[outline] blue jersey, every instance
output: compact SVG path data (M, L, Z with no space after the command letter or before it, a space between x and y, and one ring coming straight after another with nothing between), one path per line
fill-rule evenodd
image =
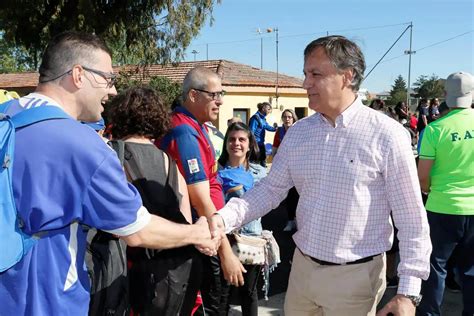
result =
M87 315L89 302L89 281L84 262L86 239L85 225L95 227L119 235L129 235L141 229L148 222L150 214L142 207L140 196L134 187L127 183L121 166L116 155L100 138L92 129L72 119L44 121L17 131L13 168L13 188L15 201L19 215L24 223L24 231L29 234L40 233L41 238L17 265L0 274L0 315ZM32 94L23 98L8 111L12 115L26 107L45 105L58 105L53 101L38 94Z

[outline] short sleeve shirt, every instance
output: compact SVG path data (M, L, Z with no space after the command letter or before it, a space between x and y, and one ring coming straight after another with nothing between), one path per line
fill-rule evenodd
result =
M15 201L19 214L24 223L24 231L29 234L44 233L36 244L19 263L0 275L0 315L87 315L89 302L89 281L84 262L87 232L85 225L109 231L118 235L128 235L140 230L148 221L150 216L142 206L141 198L134 187L127 183L123 171L116 155L100 138L93 130L72 119L64 119L43 121L17 131L14 156L13 173L13 189ZM19 104L11 107L10 115L34 103L38 105L50 103L44 96L33 94L21 99Z
M427 125L425 129L421 143L420 154L420 159L435 160L430 174L431 180L431 185L426 208L433 212L456 215L474 215L474 110L470 109L453 109L445 116Z
M215 156L215 152L211 142L205 125L198 123L191 113L182 107L177 107L172 116L172 128L165 137L157 142L158 147L168 153L177 163L179 169L187 184L190 185L204 181L209 181L210 189L210 195L216 209L221 209L224 205L224 199L222 191L222 187L217 178L217 162Z

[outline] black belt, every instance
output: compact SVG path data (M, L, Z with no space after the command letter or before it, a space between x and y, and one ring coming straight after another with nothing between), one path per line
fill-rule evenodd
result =
M335 263L322 260L308 256L311 260L321 265L327 265L331 266L342 265L350 265L363 263L368 262L372 260L376 257L380 255L380 254L376 255L375 255L359 259L354 261L343 263Z

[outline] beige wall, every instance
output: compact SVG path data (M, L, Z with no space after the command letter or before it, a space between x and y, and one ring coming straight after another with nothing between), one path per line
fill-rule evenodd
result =
M278 106L275 97L275 88L251 87L235 87L225 86L226 94L224 98L224 102L220 109L219 119L216 123L220 131L224 134L227 127L227 120L233 116L233 109L248 109L248 119L257 111L257 104L261 102L270 102L270 97L273 110L271 114L267 116L267 120L271 125L275 122L281 126L281 114L283 110L288 108L293 109L296 107L306 108L307 115L311 115L314 111L307 109L308 101L306 91L300 88L283 88L279 89ZM274 132L266 132L266 143L273 143Z

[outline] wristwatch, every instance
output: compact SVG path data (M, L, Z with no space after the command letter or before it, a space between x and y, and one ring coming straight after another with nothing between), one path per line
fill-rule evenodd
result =
M419 305L422 299L422 295L414 296L416 295L411 295L401 294L405 297L411 300L414 305L417 306Z

